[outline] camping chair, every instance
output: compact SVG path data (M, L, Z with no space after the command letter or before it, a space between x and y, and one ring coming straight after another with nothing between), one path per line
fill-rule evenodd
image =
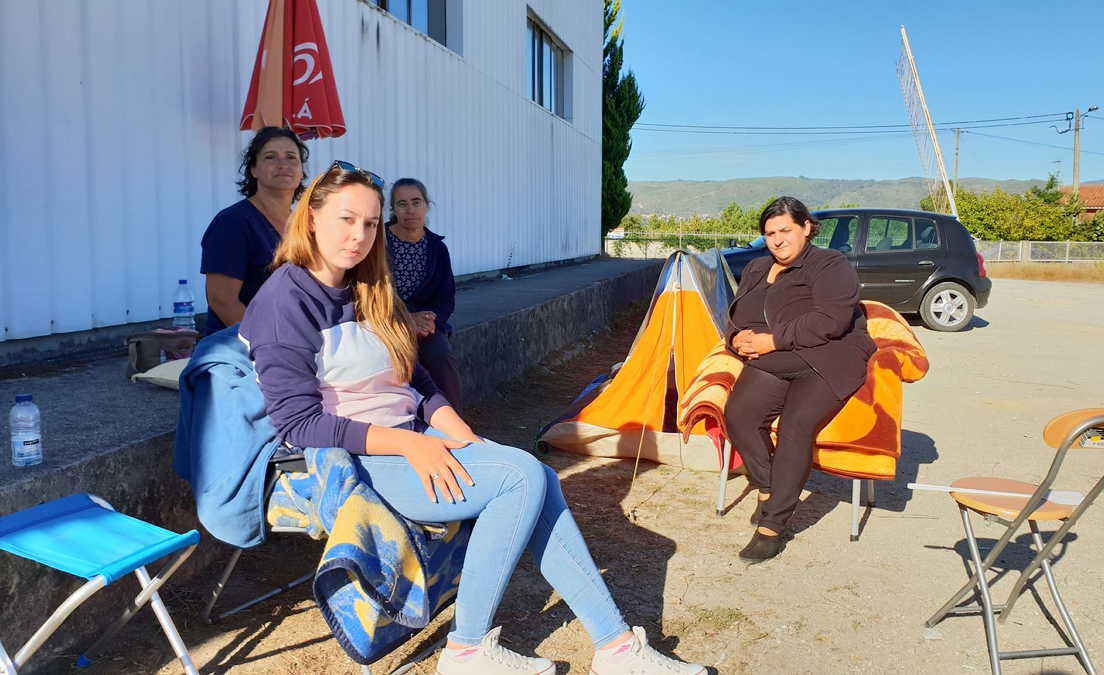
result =
M1051 491L1069 449L1104 449L1104 408L1072 411L1052 419L1044 429L1043 440L1057 450L1046 477L1037 485L998 478L966 478L953 482L950 494L959 509L973 565L972 577L925 623L931 628L948 615L982 614L992 672L999 675L1002 660L1064 655L1075 655L1089 675L1096 672L1057 588L1051 565L1054 550L1104 488L1104 477L1100 478L1083 498L1078 492L1061 495ZM1017 599L1040 567L1060 615L1064 631L1053 622L1066 647L1012 651L1000 651L998 644L996 624L1006 622ZM1035 556L1019 575L1004 604L993 604L987 574L1018 530L1026 521L1036 550ZM983 560L969 517L971 510L986 519L1006 526L1006 530ZM1061 522L1061 526L1044 541L1038 526L1039 521ZM960 600L973 591L981 600L959 606ZM999 493L1019 493L1025 496L1006 496ZM998 492L993 494L970 492L964 490ZM1041 597L1035 596L1042 609Z
M245 601L223 612L213 614L215 605L226 587L244 549L235 548L207 602L201 615L206 624L214 624L227 617L241 612L313 579L315 575L314 570L285 584ZM264 504L268 503L281 476L285 474L305 472L309 470L301 453L274 460L270 464L264 492ZM445 643L445 638L440 638L392 671L389 675L402 675L430 656ZM269 526L269 533L309 534L305 528L281 526ZM371 675L371 665L363 665L362 675Z
M861 301L870 333L878 348L869 361L866 381L818 434L813 449L815 466L821 473L852 479L850 541L859 541L862 507L872 508L875 504L874 480L893 480L896 475L896 465L902 449L900 427L903 404L903 383L920 380L929 369L926 353L902 316L887 306L873 301ZM680 424L685 428L691 419L702 421L715 449L720 467L716 514L723 515L728 477L732 470L735 450L727 441L723 427L723 406L735 378L732 360L721 343L703 360L686 397L680 401Z
M859 541L861 515L863 508L873 508L876 504L874 479L868 479L852 478L852 493L850 513L850 542ZM717 516L723 516L726 503L726 491L734 449L732 445L722 437L713 439L718 445L718 452L723 459L719 473L719 485L715 511Z
M204 623L213 624L229 616L234 615L266 600L289 590L314 578L314 570L288 583L261 594L230 609L212 616L214 607L225 588L244 550L240 548L235 548L201 614ZM285 473L303 472L307 471L306 463L301 454L271 461L264 493L264 503L267 504L281 475ZM273 527L268 528L271 533L292 533L307 534L307 529L292 527Z
M148 601L175 653L189 675L197 672L182 640L157 591L198 545L199 535L195 530L178 534L117 512L104 499L82 493L55 500L0 518L0 549L73 575L86 578L87 582L67 598L11 658L0 644L0 672L15 674L81 603L122 576L132 572L137 576L142 589L121 615L78 659L78 666L91 664L90 656L114 636ZM155 577L151 579L144 565L175 553Z

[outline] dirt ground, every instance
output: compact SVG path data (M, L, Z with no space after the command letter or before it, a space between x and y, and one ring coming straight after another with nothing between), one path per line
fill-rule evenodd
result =
M566 496L614 595L630 623L644 626L658 648L708 665L717 673L947 673L988 671L981 620L975 617L949 618L931 630L923 622L965 579L962 526L947 495L907 491L907 481L945 483L964 475L1000 475L1027 480L1042 478L1051 453L1039 441L1047 419L1068 409L1101 405L1104 395L1099 346L1104 340L1104 285L997 280L991 301L965 333L941 334L915 328L934 365L926 380L906 387L904 450L895 482L878 484L878 507L865 514L862 540L848 542L850 482L815 473L792 524L793 537L782 556L763 565L744 566L735 555L753 532L747 520L753 498L744 496L744 478L729 480L729 511L720 519L713 514L716 476L643 463L631 491L632 462L588 459L553 451L542 458L559 471ZM201 600L217 570L170 589L164 596L202 673L360 673L332 638L305 585L210 628L199 620ZM548 360L467 412L476 430L501 442L532 449L538 427L556 415L586 384L626 354L642 314L639 306L575 354ZM591 651L585 631L524 558L496 619L510 648L556 659L559 673L587 673ZM1061 550L1055 573L1091 653L1104 650L1104 554L1101 509L1090 511ZM145 612L87 673L180 673L150 615ZM290 579L311 571L322 545L292 536L243 557L241 577L251 585ZM1006 649L1054 646L1059 640L1028 594L1001 630ZM451 609L405 647L372 668L384 674L446 633ZM1084 490L1104 472L1104 453L1073 457L1073 474L1058 487ZM1059 674L1081 670L1072 657L1006 661L1005 672ZM1027 557L1022 537L1001 561L1005 590ZM1001 534L997 526L977 524L983 546ZM59 658L47 665L51 672L72 672L71 661ZM433 674L433 657L410 672ZM1050 600L1043 583L1037 593Z

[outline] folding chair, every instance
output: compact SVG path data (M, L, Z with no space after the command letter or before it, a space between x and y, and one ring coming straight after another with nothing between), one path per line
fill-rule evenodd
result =
M210 625L230 616L236 614L264 601L311 580L314 576L314 571L244 602L226 611L216 614L212 618L214 607L225 588L244 550L237 547L232 554L202 612L202 619ZM285 473L304 472L308 470L302 455L294 455L271 462L269 469L264 494L264 503L267 504L281 475ZM271 533L291 533L306 534L306 529L291 527L269 527Z
M186 672L193 675L197 672L182 640L157 591L195 549L200 537L195 530L178 534L117 512L104 500L92 495L80 493L52 501L0 518L0 549L87 580L84 585L68 597L11 658L0 644L0 672L15 674L81 603L109 584L131 572L137 576L142 590L128 605L123 613L77 660L81 667L91 664L90 656L115 635L148 601ZM144 566L175 553L155 577L151 579Z
M850 542L857 542L859 538L859 529L862 507L872 508L875 504L875 487L873 479L865 479L853 478L852 483L852 495L850 513ZM723 458L719 475L719 485L715 511L717 516L722 516L726 503L726 491L733 452L733 446L723 437L713 438L715 444L723 444L723 448L720 452Z
M1073 499L1060 499L1050 490L1070 449L1104 449L1104 408L1072 411L1052 419L1045 428L1043 438L1056 452L1046 478L1037 485L999 478L965 478L951 484L952 489L1024 494L1024 497L968 492L950 492L960 512L973 565L972 577L925 624L931 628L948 615L982 614L991 668L994 674L1000 674L1002 660L1068 655L1076 656L1087 673L1094 675L1096 671L1057 588L1051 565L1054 550L1104 488L1104 477L1100 478L1084 497L1072 492ZM1055 627L1066 646L1053 648L1007 651L999 650L996 624L1005 622L1026 586L1040 568L1065 628ZM1022 570L1004 604L993 604L987 573L1025 521L1029 528L1036 552L1030 563ZM1006 530L983 560L969 517L971 510L986 519L1006 526ZM1060 521L1062 525L1044 541L1038 526L1039 521ZM970 592L975 592L981 601L959 605L960 601Z
M202 613L203 620L209 624L216 623L224 618L241 612L313 579L315 575L314 571L243 602L228 610L212 615L215 605L226 587L244 549L236 548L221 575ZM308 472L306 461L299 454L272 461L269 468L264 495L264 503L267 504L281 476L286 473ZM445 638L440 638L392 671L389 675L402 675L408 672L418 663L428 658L446 642ZM271 526L268 531L272 533L290 533L307 534L307 529L294 527L279 527ZM363 675L371 675L371 666L363 665L361 671Z

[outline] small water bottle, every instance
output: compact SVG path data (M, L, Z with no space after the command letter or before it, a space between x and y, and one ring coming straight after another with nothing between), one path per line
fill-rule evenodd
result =
M173 300L173 308L174 314L173 323L173 327L179 329L184 329L195 330L196 326L194 308L194 297L187 283L187 279L180 279L178 283L178 287Z
M27 467L42 463L42 451L40 421L40 412L38 408L33 402L33 397L29 394L18 394L16 398L16 402L10 412L10 429L12 464L17 467Z

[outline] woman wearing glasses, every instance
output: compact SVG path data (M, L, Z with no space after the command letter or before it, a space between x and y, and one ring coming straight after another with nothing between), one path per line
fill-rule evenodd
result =
M401 178L392 184L390 195L391 217L385 230L387 246L395 289L410 311L418 339L418 362L427 370L437 386L456 411L461 408L461 385L456 361L451 349L450 338L452 329L448 322L455 308L455 285L449 252L441 236L426 228L426 217L431 204L426 187L421 181L413 178Z
M575 612L596 644L593 672L608 675L623 673L703 673L703 667L676 662L649 647L643 629L628 629L595 566L564 500L556 473L526 452L479 438L436 390L432 380L417 362L416 330L410 312L395 300L381 220L384 197L382 183L375 175L337 162L312 182L297 206L275 258L276 269L246 310L240 333L253 359L269 415L283 440L300 447L343 447L357 459L362 478L395 510L413 521L437 522L475 519L456 601L455 625L436 668L441 675L473 674L554 673L554 665L548 659L523 657L502 647L491 621L522 552L529 549L542 573Z
M246 308L268 276L270 263L283 235L293 202L304 190L304 166L309 154L308 149L291 129L266 127L258 131L244 152L240 168L239 191L245 198L220 211L211 222L202 239L201 273L206 274L206 293L209 309L205 333L210 334L240 321Z

